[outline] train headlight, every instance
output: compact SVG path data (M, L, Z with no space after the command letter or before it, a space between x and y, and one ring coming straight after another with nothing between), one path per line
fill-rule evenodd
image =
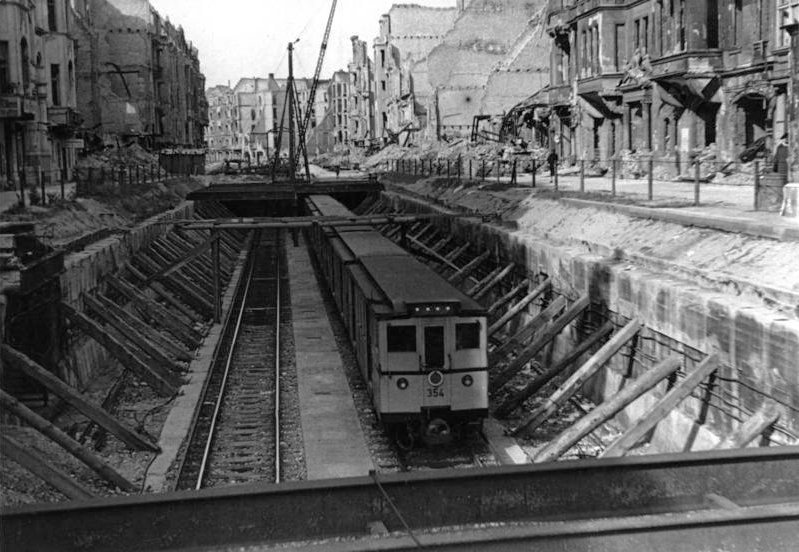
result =
M409 383L407 379L405 378L399 378L397 381L397 386L400 390L404 390L408 388Z
M467 387L468 387L472 386L473 382L473 378L469 375L466 375L462 377L462 384Z
M444 381L444 376L440 371L436 370L429 373L428 376L428 380L429 384L435 387L440 386Z

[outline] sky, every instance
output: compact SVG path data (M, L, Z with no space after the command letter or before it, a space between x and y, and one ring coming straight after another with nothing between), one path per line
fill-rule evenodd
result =
M234 86L240 77L267 76L269 72L284 77L288 70L286 49L288 42L299 38L300 42L295 45L295 76L312 78L332 0L149 0L157 11L176 25L182 25L187 37L199 50L201 69L205 75L207 87L229 83ZM321 74L322 78L329 78L335 70L345 69L351 57L350 36L357 35L369 45L370 57L372 44L379 31L378 23L381 15L387 13L393 3L415 3L423 5L453 7L456 0L338 0L325 60Z

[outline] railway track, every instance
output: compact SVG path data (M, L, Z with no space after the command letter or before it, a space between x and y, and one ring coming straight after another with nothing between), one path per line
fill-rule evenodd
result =
M280 329L282 310L288 309L285 261L282 232L266 231L255 234L243 281L238 290L215 355L212 369L186 450L176 484L177 490L194 489L264 481L277 482L281 481L280 428L280 372L281 364Z

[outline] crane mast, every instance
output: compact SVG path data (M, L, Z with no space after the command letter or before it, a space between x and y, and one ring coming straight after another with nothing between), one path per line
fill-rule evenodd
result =
M333 19L338 0L333 0L327 22L315 70L313 79L309 93L308 102L302 121L299 126L299 138L304 148L305 145L305 138L312 113L317 89L327 47Z

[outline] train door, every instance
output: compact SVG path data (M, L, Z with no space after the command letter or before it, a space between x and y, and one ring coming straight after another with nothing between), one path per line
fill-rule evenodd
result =
M447 368L447 335L445 322L441 320L431 321L423 323L423 344L422 348L423 356L422 361L425 374L422 390L422 405L426 407L442 406L448 404L450 392L447 379L444 375Z

